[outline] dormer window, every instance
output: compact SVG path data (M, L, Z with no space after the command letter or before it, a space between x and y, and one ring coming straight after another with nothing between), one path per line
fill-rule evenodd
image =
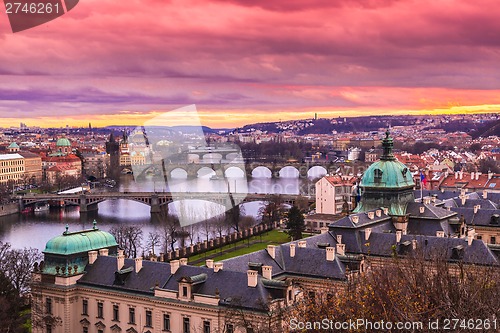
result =
M379 169L375 169L374 172L374 180L378 182L380 182L382 178L383 171Z
M464 259L463 258L464 254L464 247L463 245L459 245L452 248L452 252L451 259L458 260Z
M408 168L405 167L402 171L403 178L404 177L406 177L406 175L408 172Z

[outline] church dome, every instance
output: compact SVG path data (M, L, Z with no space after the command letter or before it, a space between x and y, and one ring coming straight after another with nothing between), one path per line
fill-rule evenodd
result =
M396 159L392 153L393 141L388 130L382 144L384 152L379 161L372 164L364 173L360 185L363 188L367 188L382 189L380 188L395 189L406 188L415 186L412 174L407 166Z
M58 139L56 143L56 147L71 147L71 143L66 137L62 137Z
M95 225L93 229L70 233L67 229L62 235L53 238L47 242L45 249L43 253L47 254L68 255L82 253L86 253L90 251L116 246L118 245L113 235L107 232L99 230Z

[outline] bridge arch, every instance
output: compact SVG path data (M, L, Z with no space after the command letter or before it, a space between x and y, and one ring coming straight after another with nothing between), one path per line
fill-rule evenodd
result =
M216 173L212 168L206 167L201 167L197 172L197 177L200 178L209 178L216 175Z
M245 173L241 168L232 166L226 169L224 173L226 177L231 178L243 178L245 177Z
M170 171L170 177L173 178L185 179L188 178L188 172L184 169L180 167L178 167Z
M230 153L228 154L227 154L225 159L230 163L243 162L242 157L240 153Z
M322 166L312 166L307 172L308 179L309 178L317 178L322 177L328 174L328 172L326 168Z
M252 170L252 177L257 178L272 178L272 172L268 167L262 166L258 166Z
M284 166L279 172L279 177L282 178L299 178L300 174L299 170L296 167L292 166Z
M218 161L222 160L223 157L222 154L218 153L207 153L202 156L202 160Z
M199 163L200 161L200 156L197 154L187 154L188 163Z

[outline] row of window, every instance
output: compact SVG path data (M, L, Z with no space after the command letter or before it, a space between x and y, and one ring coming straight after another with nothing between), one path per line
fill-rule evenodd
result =
M164 312L163 317L163 325L162 329L165 331L171 331L171 319L170 314ZM145 310L145 327L153 328L152 312L151 310ZM128 324L136 324L136 313L134 307L129 307ZM190 318L188 317L183 317L183 333L191 333ZM113 321L120 321L120 316L119 305L113 304ZM104 319L103 316L104 311L103 310L104 306L103 302L97 302L97 318ZM211 322L206 319L203 323L203 333L211 333ZM88 311L89 307L88 300L84 299L82 302L82 315L88 315ZM226 333L234 333L234 328L232 324L226 324ZM51 313L51 300L47 297L47 308L48 313ZM88 333L87 328L84 328L83 333Z
M164 312L163 317L163 331L171 331L171 321L170 314ZM145 310L145 327L153 327L152 310ZM128 324L136 324L136 315L135 308L129 306L129 313ZM190 318L188 317L183 317L183 333L191 333ZM104 310L104 306L103 302L97 302L97 318L103 319ZM113 306L113 321L120 321L119 314L119 305L115 304ZM88 300L84 299L82 302L82 315L88 315L89 305ZM211 322L206 319L203 323L203 333L211 333ZM46 298L46 314L52 314L52 298ZM232 324L226 324L226 333L234 333L234 328ZM52 326L48 325L47 328L47 333L52 333ZM88 333L88 327L83 327L83 333Z
M0 176L0 181L13 180L17 180L21 178L21 175L19 174L15 174L13 175L4 175Z
M2 161L0 165L0 166L4 167L7 166L22 165L23 163L23 161L21 160L15 160L11 161Z
M490 238L490 242L488 243L492 244L496 244L496 238L495 236L491 236ZM477 239L480 240L482 240L482 235L477 235Z
M4 174L7 173L20 172L24 172L24 167L12 167L10 168L2 168L0 169L0 173Z

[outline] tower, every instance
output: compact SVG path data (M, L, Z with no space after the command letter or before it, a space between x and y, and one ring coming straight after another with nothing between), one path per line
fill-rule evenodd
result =
M386 135L382 143L383 153L379 160L371 165L364 173L360 183L361 197L360 201L354 212L363 212L384 207L389 209L389 215L405 217L407 204L415 200L413 191L415 184L411 173L407 166L397 160L394 156L392 151L394 143L388 129Z

